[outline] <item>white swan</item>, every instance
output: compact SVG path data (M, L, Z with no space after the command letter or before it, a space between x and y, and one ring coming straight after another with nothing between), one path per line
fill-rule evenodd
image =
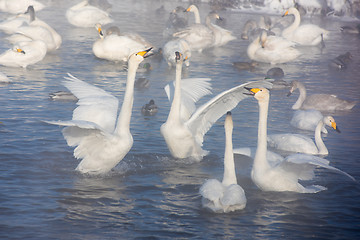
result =
M66 12L66 17L70 24L71 24L78 27L92 27L96 24L99 23L104 25L113 22L113 21L108 13L94 6L89 5L87 0L85 0L69 8Z
M191 50L192 51L196 51L201 52L205 49L208 48L213 47L214 41L214 36L213 31L208 26L212 27L211 20L211 15L206 16L206 25L204 25L200 23L196 23L180 31L173 34L173 36L177 38L181 38L187 41L190 46Z
M195 20L195 24L201 24L201 20L200 15L198 8L194 5L190 5L185 11L188 12L192 12L194 14Z
M231 41L235 40L236 38L232 33L232 32L217 25L210 22L211 23L207 23L208 28L210 28L213 33L214 37L213 46L216 47L222 46L226 44ZM215 19L222 20L222 19L218 14L214 13L209 13L211 14L207 17L207 21L209 21L211 19Z
M314 169L317 167L323 167L344 174L354 180L354 178L346 173L336 168L329 165L329 161L315 156L303 154L293 154L286 158L281 162L274 166L271 166L267 159L267 120L270 95L268 90L264 88L253 88L248 91L257 99L259 107L259 114L258 133L257 148L251 173L251 177L254 183L263 191L290 191L302 193L315 193L326 189L324 186L314 185L305 187L297 181L302 180L310 180L314 178Z
M291 88L288 94L289 97L296 89L299 89L299 96L295 104L291 108L295 110L300 109L315 109L321 111L327 111L346 110L350 110L356 105L356 101L349 101L338 98L336 95L326 94L314 94L307 97L305 86L300 82L294 80L291 84Z
M44 42L39 40L34 40L36 41L31 41L19 42L13 46L13 48L8 50L0 55L0 65L11 67L21 67L25 68L29 65L34 64L42 60L45 56L47 52L47 46Z
M33 0L0 0L0 11L7 12L14 14L24 13L28 7L28 6L32 6L38 11L43 10L41 9L45 8L45 5L40 2Z
M314 109L311 109L307 110L296 110L293 115L292 120L291 118L290 124L295 127L304 130L315 131L317 125L319 121L323 119L323 117L324 117L320 111ZM326 134L327 133L328 133L327 129L323 126L321 131Z
M136 69L146 56L150 49L145 51L139 52L131 55L129 59L129 63L126 88L123 103L118 117L116 120L118 109L118 99L103 90L91 85L76 78L69 74L66 78L65 86L80 100L76 103L79 105L74 111L72 120L68 121L47 121L47 123L63 126L66 126L62 132L69 146L75 147L74 154L75 158L82 159L76 169L82 173L93 174L104 174L108 172L120 162L132 147L133 139L130 130L130 124L133 102L133 97Z
M127 61L130 55L143 49L149 48L148 44L145 45L144 43L136 41L132 38L128 36L123 35L119 35L117 32L110 34L105 35L101 28L100 23L95 25L100 37L101 38L94 42L92 49L95 56L99 58L104 59L111 61Z
M282 31L282 37L295 42L301 45L308 46L314 46L324 42L322 41L328 37L328 35L329 31L323 29L316 25L312 24L306 24L300 25L300 15L297 9L292 7L288 10L287 10L283 16L292 15L294 15L295 18L293 23L288 27Z
M264 43L262 47L261 40L261 36L259 36L253 40L249 45L247 49L247 54L250 59L256 61L266 63L275 64L279 64L284 63L295 60L295 59L301 55L301 53L296 49L290 46L285 47L283 48L279 47L273 48L266 47L266 43ZM264 34L265 32L261 33ZM279 46L281 45L276 45Z
M247 200L243 188L237 184L237 181L235 168L234 157L232 147L232 139L233 123L231 115L231 112L228 112L225 121L224 125L225 129L225 142L224 165L224 171L222 183L216 179L212 179L206 180L204 184L201 187L199 192L202 196L202 203L203 207L211 210L214 212L223 212L225 213L237 210L240 210L245 208Z
M315 144L312 139L306 136L299 134L273 134L268 136L268 142L270 146L280 150L303 153L311 154L328 155L328 150L323 141L321 135L321 131L324 125L331 127L337 131L340 132L335 121L333 117L329 116L325 116L318 122L315 131Z
M47 52L52 51L58 49L62 43L62 39L60 35L50 26L45 22L35 17L35 11L33 6L29 6L26 12L29 16L29 23L24 22L22 26L18 27L16 30L16 34L7 38L10 42L14 44L19 41L23 41L40 40L44 41L47 45Z
M167 62L169 67L175 67L176 65L176 60L175 52L181 52L184 56L184 63L187 67L188 66L190 65L191 51L190 47L187 41L183 39L179 38L180 39L174 39L169 41L164 45L163 50L163 56L166 61Z
M195 102L201 97L209 93L209 88L206 84L208 80L198 79L192 79L186 92L182 91L182 84L181 75L183 58L180 53L176 53L177 58L175 87L170 111L166 122L161 127L160 131L163 136L171 154L175 158L192 158L196 161L200 161L208 152L202 149L203 138L206 133L217 120L228 111L232 110L242 100L247 97L243 92L246 92L245 86L271 86L271 84L266 82L255 82L243 84L222 92L195 110ZM184 95L186 95L186 101L184 101ZM183 113L189 113L187 115Z

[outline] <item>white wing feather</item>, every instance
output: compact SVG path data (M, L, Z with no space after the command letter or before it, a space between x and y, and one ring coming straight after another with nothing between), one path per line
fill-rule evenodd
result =
M203 137L206 133L217 120L227 112L231 110L237 106L239 102L250 96L243 93L250 92L244 88L246 87L250 88L259 87L263 87L272 88L272 83L265 81L257 81L255 82L249 82L235 87L231 89L225 91L219 94L198 108L188 121L185 123L192 132L193 132L197 142L202 145Z

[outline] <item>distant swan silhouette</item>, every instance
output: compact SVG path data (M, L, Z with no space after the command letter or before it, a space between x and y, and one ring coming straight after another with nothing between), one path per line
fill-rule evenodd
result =
M247 200L243 188L237 184L236 172L235 169L232 139L233 123L232 119L231 112L228 112L226 117L224 126L225 128L225 143L224 166L224 171L222 183L216 179L209 179L202 185L200 189L200 193L202 196L202 204L204 208L208 208L214 212L225 212L225 213L245 208Z

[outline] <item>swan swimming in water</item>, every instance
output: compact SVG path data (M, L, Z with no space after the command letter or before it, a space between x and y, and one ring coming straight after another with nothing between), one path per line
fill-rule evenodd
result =
M69 74L66 78L65 86L80 100L76 103L79 105L74 111L72 120L68 121L47 121L47 123L63 126L66 126L62 132L69 146L75 147L74 156L78 159L82 159L76 169L81 173L94 175L105 174L117 165L125 156L130 150L133 144L133 138L130 132L130 124L133 102L134 83L137 68L146 56L150 49L132 54L129 58L129 63L126 88L123 103L117 119L118 105L118 99L101 89L80 80Z
M314 94L307 97L305 86L301 83L295 80L291 84L291 88L288 94L289 97L296 89L299 89L300 94L296 102L292 107L293 110L301 109L305 110L310 109L315 109L321 111L327 111L346 110L350 110L356 105L356 101L349 101L338 98L336 95L326 94Z
M326 189L324 186L314 185L306 187L299 183L299 180L310 180L314 178L314 171L316 167L321 167L344 174L353 180L355 179L348 174L336 168L329 165L329 161L315 156L304 154L295 154L291 155L275 165L271 165L267 159L267 122L269 102L270 96L269 91L265 88L251 88L253 89L248 89L250 94L258 101L259 109L258 135L257 148L251 173L251 178L258 188L264 191L290 191L302 193L315 193Z
M104 25L113 22L113 21L108 13L94 6L89 5L88 1L86 0L85 0L69 8L66 12L66 17L70 24L71 24L78 27L92 27L96 24L99 23Z
M233 123L232 119L231 112L228 112L226 117L224 126L225 128L225 142L224 165L224 171L222 183L216 179L212 179L206 180L204 184L201 187L199 192L202 196L202 204L204 208L208 208L214 212L221 212L225 213L237 210L240 210L245 208L247 200L243 188L237 184L237 181L235 167L232 140Z
M283 16L294 15L295 18L293 23L288 27L282 31L282 37L297 43L301 45L308 46L313 46L317 45L321 43L324 44L323 42L327 37L329 32L327 30L323 29L316 25L312 24L306 24L300 25L301 19L298 9L292 7L288 10L287 10Z
M270 146L281 150L295 152L311 154L328 155L328 150L323 141L321 137L321 132L324 125L331 127L338 132L340 132L335 121L333 117L329 116L325 116L318 122L315 131L315 144L312 139L306 136L299 134L273 134L268 136L268 142Z
M11 67L21 67L25 68L29 65L31 65L43 60L47 52L47 44L40 40L35 40L33 41L29 41L19 42L13 46L13 48L8 50L0 55L0 65Z

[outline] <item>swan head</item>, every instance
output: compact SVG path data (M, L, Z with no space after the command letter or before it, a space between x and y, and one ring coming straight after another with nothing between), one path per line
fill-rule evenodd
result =
M35 19L35 11L33 6L31 5L29 6L28 7L25 13L23 14L29 14L30 18L30 22L34 21Z
M268 101L270 97L269 90L265 88L249 88L245 87L249 92L244 94L255 96L253 97L259 101Z
M289 97L298 87L300 83L298 81L294 80L291 82L291 86L289 91L287 95Z
M231 130L233 129L233 125L232 114L229 110L226 114L226 116L224 126L225 129Z
M191 5L183 12L193 12L198 11L198 9L195 5Z
M184 58L183 59L183 54L177 51L175 53L175 61L178 62L183 60ZM188 57L185 57L185 61L187 58Z
M290 15L293 15L297 13L298 14L299 14L298 10L296 8L292 7L288 9L282 16L283 17Z
M25 51L20 48L21 47L14 46L13 51L17 53L20 53L25 54Z
M101 39L105 38L104 37L103 30L102 32L102 27L100 23L96 23L95 26L95 28L98 32Z
M331 127L339 133L341 132L337 126L337 125L334 118L331 116L325 116L323 119L324 124L330 127Z
M148 54L152 49L152 47L146 50L135 53L131 55L130 54L129 61L130 62L135 62L139 64L140 63L145 59L143 58L146 58L152 55Z

